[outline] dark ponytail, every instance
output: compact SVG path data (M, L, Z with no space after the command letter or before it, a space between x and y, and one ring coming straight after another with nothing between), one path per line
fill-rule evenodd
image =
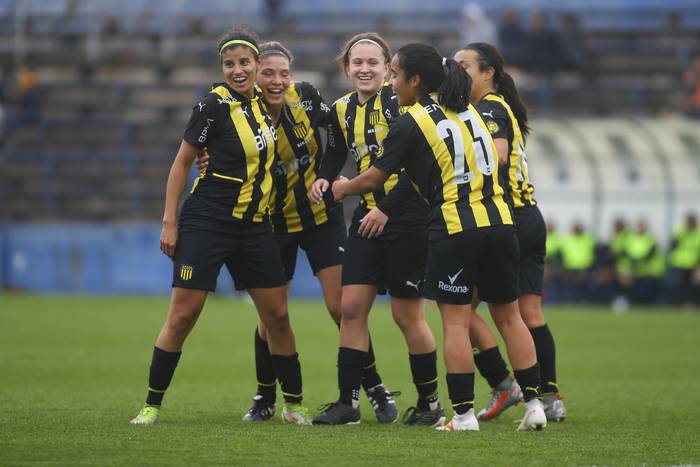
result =
M426 95L432 92L438 92L438 104L456 112L461 112L467 109L471 90L471 81L469 76L455 60L443 57L435 48L429 45L418 43L413 43L401 47L397 52L400 68L403 69L407 80L414 76L419 76L421 80L421 93Z
M471 43L462 50L474 50L479 56L479 67L480 71L484 71L490 67L494 68L494 76L493 80L498 93L502 96L511 108L520 128L522 134L525 139L530 132L530 128L527 124L528 120L528 109L523 102L518 92L512 77L504 70L504 59L495 47L486 43Z

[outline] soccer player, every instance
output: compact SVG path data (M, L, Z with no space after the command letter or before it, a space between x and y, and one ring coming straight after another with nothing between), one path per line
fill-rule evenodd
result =
M410 425L442 425L445 419L437 394L436 343L425 318L420 290L424 272L427 244L426 227L428 207L405 177L400 184L395 174L373 191L362 196L354 213L343 258L340 345L338 360L340 398L312 421L316 424L349 424L360 422L359 391L363 371L372 355L368 331L368 315L377 293L386 289L391 297L392 317L403 333L408 349L412 378L418 393L417 405L405 411L403 422ZM339 59L355 90L336 101L332 107L333 117L329 130L327 148L318 179L313 185L310 195L314 202L319 202L333 180L337 177L349 153L353 156L359 174L368 169L382 150L382 143L389 130L389 123L399 115L399 107L392 88L385 82L391 56L385 41L377 33L364 33L352 37L342 49ZM380 421L393 422L398 419L398 409L390 394L381 384L366 392L377 414L382 413Z
M293 60L291 52L279 42L268 42L260 46L260 69L257 75L257 81L278 137L277 145L278 159L272 170L271 219L275 236L282 258L287 286L294 276L298 247L304 249L313 271L320 283L327 309L336 324L340 326L341 284L341 264L347 232L342 208L328 196L319 203L311 203L307 194L317 176L318 166L323 154L319 131L329 123L331 110L323 101L319 92L309 83L292 81L291 65ZM271 419L275 412L276 390L276 376L267 341L264 323L260 320L255 332L255 358L258 389L251 408L242 419L246 421L262 421ZM363 369L363 383L369 393L382 382L371 354Z
M520 248L520 270L518 307L521 315L533 338L540 367L541 388L547 421L562 421L566 415L566 410L558 390L555 362L555 343L550 330L544 319L541 300L543 283L547 233L544 220L533 196L534 188L529 178L528 163L524 152L525 140L530 130L527 124L528 110L523 103L510 75L504 71L504 60L495 47L485 43L472 43L456 53L454 57L472 78L471 97L482 117L494 141L499 161L499 170L506 189L505 197L512 207ZM495 337L486 322L475 312L471 323L470 334L473 345L480 351L475 357L476 366L492 388L492 396L486 407L478 413L479 420L490 420L521 400L522 396L519 385L509 376L506 364L499 351Z
M517 309L517 291L519 248L510 210L499 182L496 149L486 126L476 110L469 102L470 78L457 62L443 57L432 46L415 43L401 47L391 62L392 83L400 104L409 108L394 122L384 144L383 151L371 167L352 180L341 179L333 183L332 190L336 200L355 194L367 193L383 184L391 174L403 169L431 205L428 251L424 291L427 298L436 300L442 316L448 391L455 414L449 424L437 428L444 431L477 431L479 426L473 410L474 387L474 365L468 332L473 288L478 287L482 299L487 302L499 330L504 338L516 377L523 389L527 410L517 430L542 429L547 424L539 394L539 371L533 341Z
M301 405L302 397L301 371L293 333L288 318L284 272L267 214L272 182L271 172L275 151L276 131L255 88L255 77L260 64L256 34L242 29L235 29L218 41L218 52L225 81L214 85L211 91L194 108L168 178L163 226L160 241L161 250L174 262L171 303L166 320L156 341L150 369L148 393L145 405L131 424L152 424L158 421L162 399L172 379L185 341L203 308L208 292L214 291L221 266L226 265L238 288L247 288L266 330L273 366L280 381L285 400L282 416L284 421L302 425L309 424L307 409ZM177 209L188 171L193 161L206 147L211 158L210 166L195 182L178 218Z

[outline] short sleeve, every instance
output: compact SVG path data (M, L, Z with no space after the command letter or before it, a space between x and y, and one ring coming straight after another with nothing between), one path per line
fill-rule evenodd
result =
M511 124L509 115L506 109L498 102L483 99L478 105L477 108L481 116L493 139L501 138L505 139L509 139L509 131Z
M299 93L302 101L309 102L309 104L305 109L308 117L311 123L312 128L316 128L328 125L331 121L332 113L331 109L324 101L320 92L314 86L307 82L301 82L299 85Z
M385 85L381 92L380 96L382 104L383 114L387 121L390 122L399 117L400 113L400 107L398 101L398 99L391 86Z
M413 152L412 149L414 141L414 124L410 114L404 114L392 122L388 133L373 165L384 172L391 173L399 173L404 165L405 159L411 156Z
M325 153L319 169L318 177L328 180L335 180L345 164L348 153L348 148L344 138L342 130L338 121L337 113L335 107L331 111L330 123L327 127L327 140Z
M220 118L221 113L219 109L220 105L215 94L209 94L194 106L189 120L185 130L183 138L186 142L199 149L206 147L209 139L215 132L217 128L221 125Z

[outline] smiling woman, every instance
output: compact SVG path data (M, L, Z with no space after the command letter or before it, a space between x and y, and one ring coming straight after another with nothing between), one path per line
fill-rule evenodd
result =
M361 417L358 408L360 386L364 387L380 422L395 422L398 417L397 405L377 374L367 321L375 296L388 290L394 320L403 333L409 352L409 361L418 395L416 407L408 411L404 422L413 425L434 425L444 423L444 412L437 397L437 373L435 343L432 333L425 320L420 290L425 265L427 206L405 177L399 182L399 175L393 175L384 183L362 196L353 216L343 256L340 347L338 357L340 398L312 423L329 425L357 423ZM362 173L381 157L383 141L389 131L390 122L400 115L399 107L393 89L385 82L391 55L385 40L376 33L369 32L353 36L343 47L338 59L354 90L334 103L325 158L310 196L315 202L319 202L339 173L350 153L355 160L358 173Z
M225 263L238 289L247 289L267 330L271 358L285 398L284 421L302 425L309 424L306 409L302 406L301 371L293 333L288 318L284 272L269 221L268 207L272 184L271 170L275 154L277 134L255 85L259 64L258 36L244 29L234 29L219 41L217 49L225 82L214 84L210 92L195 105L168 178L161 244L161 250L174 260L172 299L166 320L156 341L150 369L148 394L145 405L131 424L152 424L158 420L163 396L171 381L185 341L203 308L208 292L214 291L220 269ZM206 150L211 158L208 167L196 180L178 218L177 209L188 171L194 159Z

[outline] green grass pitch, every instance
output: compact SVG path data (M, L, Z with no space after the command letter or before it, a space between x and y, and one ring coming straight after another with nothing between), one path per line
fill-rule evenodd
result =
M576 307L548 307L545 313L557 343L559 379L570 416L564 423L550 424L544 432L516 433L514 421L522 412L522 405L508 411L498 420L482 423L480 433L440 433L424 428L378 425L366 400L362 401L363 423L346 427L301 427L284 425L278 417L270 423L248 424L241 422L255 388L252 347L255 312L245 301L212 296L185 348L178 370L164 401L162 423L153 427L131 426L127 423L144 402L152 345L167 311L167 298L118 298L34 297L0 294L0 465L517 465L637 465L700 464L700 312L638 309L619 316L603 309ZM337 332L319 301L291 301L290 308L303 369L305 402L311 409L336 398ZM397 400L402 410L415 403L405 345L385 303L376 303L370 318L379 369L389 389L404 392ZM439 316L432 304L425 310L438 340L442 339ZM483 379L477 377L477 407L482 407L489 394ZM441 357L440 396L448 404Z

